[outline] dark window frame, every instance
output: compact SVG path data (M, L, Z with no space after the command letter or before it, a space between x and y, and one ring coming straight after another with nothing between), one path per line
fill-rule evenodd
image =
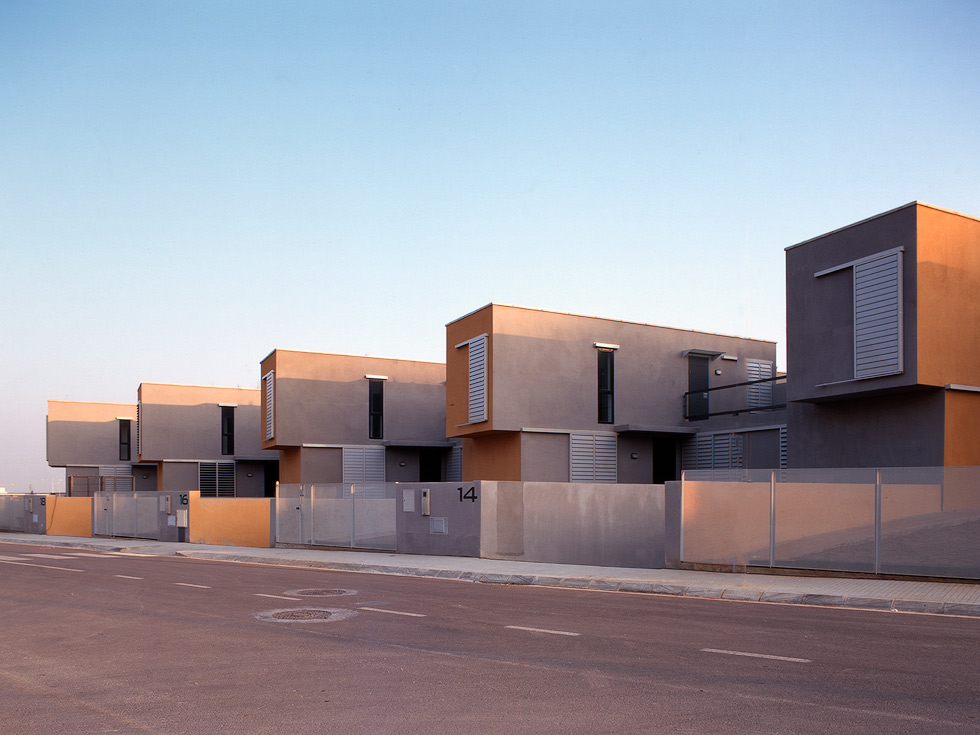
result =
M368 384L369 389L368 402L368 435L369 439L384 439L384 380L376 379L369 379Z
M132 434L131 427L132 421L129 419L119 419L119 461L131 461L131 442Z
M600 424L614 424L614 360L615 350L607 349L599 349L597 361L598 405L597 417Z
M235 455L235 435L234 406L221 406L221 452L222 456Z

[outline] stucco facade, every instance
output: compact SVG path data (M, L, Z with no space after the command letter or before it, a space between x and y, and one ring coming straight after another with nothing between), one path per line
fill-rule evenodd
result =
M915 202L786 249L787 319L789 465L793 467L947 466L980 464L980 418L980 328L980 219Z
M453 444L445 437L445 365L439 363L276 349L261 362L262 448L279 451L281 483L392 482L440 481L453 475Z
M230 495L240 497L273 496L278 473L276 453L262 448L260 434L260 397L257 389L143 383L139 386L137 406L140 430L137 439L137 450L140 463L155 465L158 490L185 492L198 489L204 494Z
M117 482L121 488L141 490L156 490L156 470L152 465L140 466L137 460L136 444L137 430L137 406L133 404L63 401L48 401L46 418L47 460L50 467L64 467L66 474L65 491L73 494L88 495L102 487L103 477L122 478Z
M750 362L774 368L776 351L774 342L719 335L602 318L491 304L447 324L446 403L446 435L463 439L463 479L558 482L589 481L648 483L676 479L682 467L682 448L717 431L730 438L757 430L772 431L773 451L760 450L752 456L778 459L779 430L784 422L782 411L716 410L709 406L729 400L711 390L750 381ZM695 363L704 374L703 415L691 419L685 405Z

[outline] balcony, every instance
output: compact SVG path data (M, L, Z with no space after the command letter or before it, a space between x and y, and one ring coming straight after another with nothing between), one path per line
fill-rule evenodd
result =
M786 408L786 375L780 375L775 377L708 388L703 391L692 391L684 394L684 416L686 420L696 421L718 416L734 416L743 413L754 413L779 410Z

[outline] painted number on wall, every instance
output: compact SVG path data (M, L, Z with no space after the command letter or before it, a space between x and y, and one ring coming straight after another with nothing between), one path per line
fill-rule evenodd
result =
M465 500L469 500L474 503L477 499L477 496L475 492L475 487L471 487L464 492L463 486L458 488L459 497L459 501L462 502Z
M179 497L179 501L180 505L185 506L183 505L188 505L188 495L186 494L180 494Z

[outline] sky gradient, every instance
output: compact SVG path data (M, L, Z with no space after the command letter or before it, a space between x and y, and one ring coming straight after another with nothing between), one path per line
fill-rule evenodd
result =
M973 2L293 2L0 0L0 357L0 485L11 491L60 488L65 472L46 467L44 430L47 399L134 403L140 382L258 387L260 359L276 348L443 361L446 323L491 301L776 340L784 362L784 247L915 200L980 216L980 4Z

